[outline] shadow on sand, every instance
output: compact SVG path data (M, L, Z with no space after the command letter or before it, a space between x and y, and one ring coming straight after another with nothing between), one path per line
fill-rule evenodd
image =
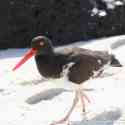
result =
M30 97L25 101L29 104L36 104L43 100L49 100L55 97L56 96L57 96L64 92L69 91L62 88L53 88L51 89L45 90Z
M77 121L71 123L71 125L113 125L114 123L115 121L116 123L116 119L117 120L121 117L122 113L122 111L118 108L114 109L116 110L106 111L105 111L97 115L93 118L89 120ZM125 122L125 121L117 121L120 122Z
M29 104L36 104L40 102L41 101L46 100L50 100L55 97L59 95L64 92L73 92L73 90L66 89L62 88L50 88L52 89L45 90L30 97L25 101ZM94 89L90 89L92 88L88 89L82 89L85 91L94 91Z

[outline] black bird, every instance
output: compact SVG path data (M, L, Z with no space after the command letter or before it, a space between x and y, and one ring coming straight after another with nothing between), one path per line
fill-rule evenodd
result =
M104 66L108 64L112 66L119 67L121 67L122 66L118 60L117 60L113 54L108 54L108 52L104 51L94 51L86 49L73 47L71 48L65 48L62 50L55 51L52 45L52 44L51 40L44 36L38 36L34 38L33 37L31 44L31 48L26 54L23 58L13 69L13 71L17 69L31 57L34 55L35 55L36 64L39 72L43 77L47 78L51 78L56 79L66 76L69 81L77 85L77 87L75 89L75 97L73 101L73 104L71 108L68 112L65 117L58 121L51 124L52 125L54 125L65 122L68 118L72 112L78 101L79 100L81 100L83 107L83 111L85 111L85 98L89 103L90 101L86 94L84 93L82 87L81 89L81 84L90 79L90 78L97 77L101 74L104 69ZM96 71L96 75L95 73Z

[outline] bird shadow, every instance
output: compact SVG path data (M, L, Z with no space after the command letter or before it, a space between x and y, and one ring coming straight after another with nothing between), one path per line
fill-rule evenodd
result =
M105 111L100 114L99 114L93 118L89 120L85 120L85 119L81 121L76 121L71 123L71 125L113 125L115 121L116 121L121 117L122 113L122 111L118 108L114 109L116 110L106 111Z
M41 101L46 100L50 100L56 96L57 96L64 92L67 92L68 90L61 88L53 88L46 90L36 94L30 97L26 100L26 103L31 104L36 104L40 102Z
M25 102L29 104L36 104L40 102L41 101L46 100L50 100L55 97L59 95L64 92L73 92L73 90L66 89L62 88L50 88L52 89L48 89L34 95L28 98ZM96 90L89 88L91 89L83 89L83 91L94 91Z

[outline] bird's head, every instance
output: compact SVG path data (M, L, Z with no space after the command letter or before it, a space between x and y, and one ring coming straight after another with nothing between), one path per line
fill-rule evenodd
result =
M38 36L34 38L33 38L31 42L31 48L24 56L16 65L12 70L13 70L13 71L17 69L29 59L34 55L36 56L39 55L43 55L52 54L53 53L53 49L52 45L51 40L44 36Z
M42 55L47 54L51 54L53 51L52 43L50 39L44 36L38 36L34 38L33 38L31 42L31 48L35 50L36 50L35 56L36 55Z

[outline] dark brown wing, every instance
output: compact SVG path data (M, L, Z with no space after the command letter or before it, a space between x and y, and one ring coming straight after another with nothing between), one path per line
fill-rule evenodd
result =
M73 63L75 60L75 63L70 69L68 74L70 82L71 81L79 84L87 80L94 75L94 72L97 71L103 67L103 65L104 65L109 62L111 57L107 52L93 51L87 49L75 48L72 52L72 56L71 56Z

